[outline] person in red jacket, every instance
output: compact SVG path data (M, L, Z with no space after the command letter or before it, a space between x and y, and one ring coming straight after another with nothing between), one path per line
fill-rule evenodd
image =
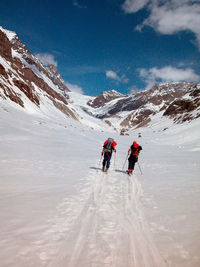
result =
M107 172L108 168L109 170L110 164L110 162L112 155L113 150L116 154L116 150L115 147L117 144L112 138L108 138L104 143L102 151L102 155L104 155L104 157L102 165L102 170L106 172Z
M129 175L132 174L132 173L134 169L135 164L138 160L138 158L139 154L142 149L142 148L135 140L129 149L128 151L128 155L130 153L128 160L129 161L128 165L128 169L127 172Z

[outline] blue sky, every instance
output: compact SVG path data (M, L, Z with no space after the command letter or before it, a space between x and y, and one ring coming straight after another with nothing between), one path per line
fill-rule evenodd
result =
M186 0L87 0L71 0L61 1L45 0L41 1L25 0L0 0L0 25L4 28L15 31L21 40L29 49L32 53L37 54L44 64L52 63L56 64L59 71L70 89L78 91L88 95L96 95L106 90L114 89L125 94L138 90L149 88L156 82L187 81L200 82L200 1Z

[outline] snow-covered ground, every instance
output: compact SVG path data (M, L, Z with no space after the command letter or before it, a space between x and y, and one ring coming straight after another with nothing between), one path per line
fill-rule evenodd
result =
M131 136L120 136L116 133L110 133L99 130L93 130L69 119L57 116L49 118L38 113L28 114L1 103L0 108L0 212L0 266L31 267L39 266L80 267L161 267L166 266L195 267L200 266L200 213L200 167L199 163L200 155L200 142L199 138L200 120L188 124L172 126L163 132L172 123L166 120L161 123L154 121L150 128L132 132ZM113 155L110 171L106 174L101 172L99 163L102 144L110 135L118 142L116 160ZM140 156L139 162L143 176L137 163L134 175L130 177L121 171L126 158L128 148L135 139L142 145L143 149ZM138 131L142 132L142 138L137 139Z

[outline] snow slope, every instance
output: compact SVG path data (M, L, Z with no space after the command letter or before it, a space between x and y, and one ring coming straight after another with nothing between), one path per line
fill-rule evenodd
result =
M170 119L161 121L155 118L150 127L138 130L142 133L142 138L137 140L143 147L139 161L143 174L142 176L137 164L133 176L129 177L121 171L130 145L137 136L137 131L132 132L130 136L120 136L116 133L93 130L74 121L52 112L51 117L47 117L44 112L28 114L14 108L2 100L0 107L0 144L1 148L0 163L0 229L0 266L30 267L35 266L103 267L107 266L120 267L158 267L167 266L196 267L200 265L200 242L199 238L200 232L200 205L199 154L200 142L199 137L200 119L187 124L170 126ZM115 161L113 156L111 167L108 174L101 173L99 162L103 142L110 136L114 137L117 142L117 155ZM169 126L168 130L162 131Z

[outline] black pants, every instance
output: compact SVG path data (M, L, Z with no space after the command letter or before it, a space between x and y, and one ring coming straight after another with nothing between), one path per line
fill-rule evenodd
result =
M104 154L103 165L103 169L106 165L107 170L110 166L111 154L107 152L105 153Z
M130 155L130 157L128 159L129 162L128 166L128 170L132 170L130 171L134 170L135 164L138 160L139 159L135 156L137 155Z

